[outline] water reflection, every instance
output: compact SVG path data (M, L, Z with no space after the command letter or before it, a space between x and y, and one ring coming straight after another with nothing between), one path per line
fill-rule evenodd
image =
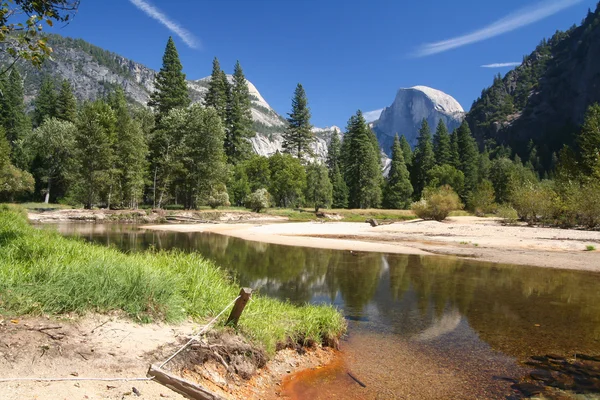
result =
M404 339L446 350L454 346L490 345L492 349L520 359L536 354L554 353L569 354L576 352L600 354L600 275L592 273L497 265L451 258L363 253L272 245L205 233L178 233L143 231L130 226L106 225L68 225L58 226L62 234L79 236L95 242L114 246L126 251L140 251L148 249L181 249L185 251L197 251L230 271L241 285L252 287L267 295L296 302L331 303L342 308L354 331L376 332L400 336Z

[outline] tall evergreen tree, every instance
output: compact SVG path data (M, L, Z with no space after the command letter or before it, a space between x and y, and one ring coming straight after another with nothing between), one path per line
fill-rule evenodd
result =
M155 89L150 98L148 105L155 109L157 122L160 122L163 117L172 109L177 108L184 108L190 105L190 99L184 73L182 71L183 68L173 39L169 37L163 57L161 69L156 77L155 84Z
M60 90L58 94L57 101L56 114L57 118L70 122L75 123L77 116L77 101L73 93L71 85L67 80L63 80Z
M214 107L222 121L225 122L227 117L228 95L228 86L227 78L223 79L224 73L221 69L218 60L216 56L213 61L213 66L207 94L205 100L205 105Z
M577 143L579 151L579 155L581 160L581 172L586 176L590 176L596 173L600 173L600 104L597 103L590 106L587 111L585 116L584 123L577 138Z
M344 161L344 176L349 192L349 206L352 208L375 208L380 206L381 200L381 185L382 179L380 155L374 146L372 138L374 135L368 126L360 109L355 115L350 118L347 126L347 130L342 148L343 153L342 158Z
M413 156L412 175L411 175L414 192L414 196L416 199L420 199L423 189L427 186L428 180L428 172L432 169L435 164L435 159L430 130L427 122L424 118L419 132L418 141Z
M101 101L84 104L78 116L74 150L74 162L77 167L74 169L72 190L74 199L82 202L87 209L103 200L102 196L109 193L114 154L113 149L115 122L116 124L114 113L108 105Z
M333 132L328 148L327 165L329 172L329 178L332 185L332 208L346 208L348 205L348 189L341 172L342 168L341 163L341 150L342 146L337 132Z
M436 132L433 138L433 148L435 157L435 161L436 165L451 164L452 160L451 140L448 131L444 123L441 118L436 129Z
M450 138L450 160L449 164L454 167L454 168L459 169L460 165L460 160L458 140L458 136L457 129L456 129L451 133Z
M24 101L24 97L23 80L17 69L13 68L10 73L6 82L4 90L2 91L1 112L2 123L5 129L6 135L12 149L11 158L14 164L20 168L26 168L28 163L27 158L23 152L19 142L27 136L31 130L31 123L26 113Z
M293 155L302 160L303 154L312 155L310 144L315 140L310 122L311 115L305 91L302 85L298 82L292 101L292 111L287 115L288 126L283 135L283 147L284 151Z
M409 143L404 135L400 135L400 145L402 149L403 153L404 160L406 165L409 170L410 171L412 164L413 156L413 152Z
M33 115L33 123L35 127L40 126L45 118L57 117L57 97L53 81L47 76L43 79L40 90L36 99L35 100L35 107Z
M251 146L249 139L255 136L255 132L252 128L253 121L251 111L251 104L248 86L241 66L238 60L234 68L233 81L228 109L227 128L226 138L224 143L225 151L229 163L234 165L251 157Z
M115 113L116 121L116 139L113 144L114 158L114 172L116 180L116 188L112 202L128 208L137 208L143 193L144 181L147 165L146 157L148 153L148 146L140 123L131 117L123 89L118 87L109 97L109 104Z
M472 135L470 129L466 120L464 120L460 127L457 130L457 139L460 164L458 169L463 172L465 179L465 193L462 194L463 199L476 188L478 181L478 174L479 154L476 141Z
M411 197L413 193L413 188L410 182L410 177L409 172L405 164L404 159L403 150L398 136L396 133L392 150L392 159L389 174L386 180L383 195L383 207L393 209L405 209L410 205Z

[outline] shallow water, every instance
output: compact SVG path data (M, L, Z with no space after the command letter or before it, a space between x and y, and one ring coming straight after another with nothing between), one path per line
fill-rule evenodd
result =
M531 356L552 353L566 355L577 353L600 354L600 274L494 264L454 258L353 252L334 250L311 249L254 242L208 233L182 233L147 231L128 225L63 224L54 226L64 235L81 237L94 242L114 246L124 251L141 251L151 248L196 251L227 269L241 285L250 287L264 294L296 303L327 303L336 305L348 319L349 333L342 343L342 357L338 364L290 378L284 390L292 398L304 399L335 398L346 399L505 398L513 393L505 378L519 378L525 371L519 363ZM348 371L367 386L363 387L348 375Z

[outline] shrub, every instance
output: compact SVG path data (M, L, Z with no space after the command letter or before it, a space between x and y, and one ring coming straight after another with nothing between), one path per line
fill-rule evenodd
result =
M572 206L577 217L578 223L590 229L593 229L600 226L600 183L590 183L582 185L580 189L576 191L573 197L573 202Z
M451 211L462 209L463 206L457 194L448 186L447 185L434 189L426 188L423 193L423 198L419 201L412 204L411 208L419 218L426 219L430 219L438 221L442 221L448 216Z
M496 210L495 197L494 189L492 183L488 180L483 180L476 188L473 192L469 197L468 205L470 210L474 211L477 216L484 216L485 214L494 212Z
M258 189L253 193L247 196L245 203L245 206L255 212L259 212L269 207L270 201L270 196L266 189Z
M515 224L519 218L518 214L516 210L510 206L505 205L498 208L496 213L498 217L502 219L505 224Z
M227 192L217 192L219 193L215 193L208 198L207 203L212 209L215 209L221 206L223 206L227 207L231 205L229 201L229 196Z
M512 206L517 212L519 218L531 225L541 221L548 223L553 223L557 217L557 207L560 199L550 184L545 182L539 183L528 182L514 188L513 189L510 197Z

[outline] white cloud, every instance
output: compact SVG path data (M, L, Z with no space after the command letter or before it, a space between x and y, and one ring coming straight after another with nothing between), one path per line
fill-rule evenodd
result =
M381 109L372 111L365 112L363 113L363 117L364 117L367 123L373 122L379 119L380 116L383 110L384 109Z
M464 35L432 43L422 45L414 54L415 57L423 57L443 52L474 43L486 40L531 24L548 17L576 4L580 3L583 0L550 0L528 7L520 9L513 13L483 28Z
M164 13L144 0L128 0L134 5L150 17L158 21L168 29L183 40L188 46L194 49L198 49L200 46L199 42L195 36L177 23L172 20Z
M482 68L498 68L513 67L521 65L521 62L508 62L504 63L496 63L481 65Z

